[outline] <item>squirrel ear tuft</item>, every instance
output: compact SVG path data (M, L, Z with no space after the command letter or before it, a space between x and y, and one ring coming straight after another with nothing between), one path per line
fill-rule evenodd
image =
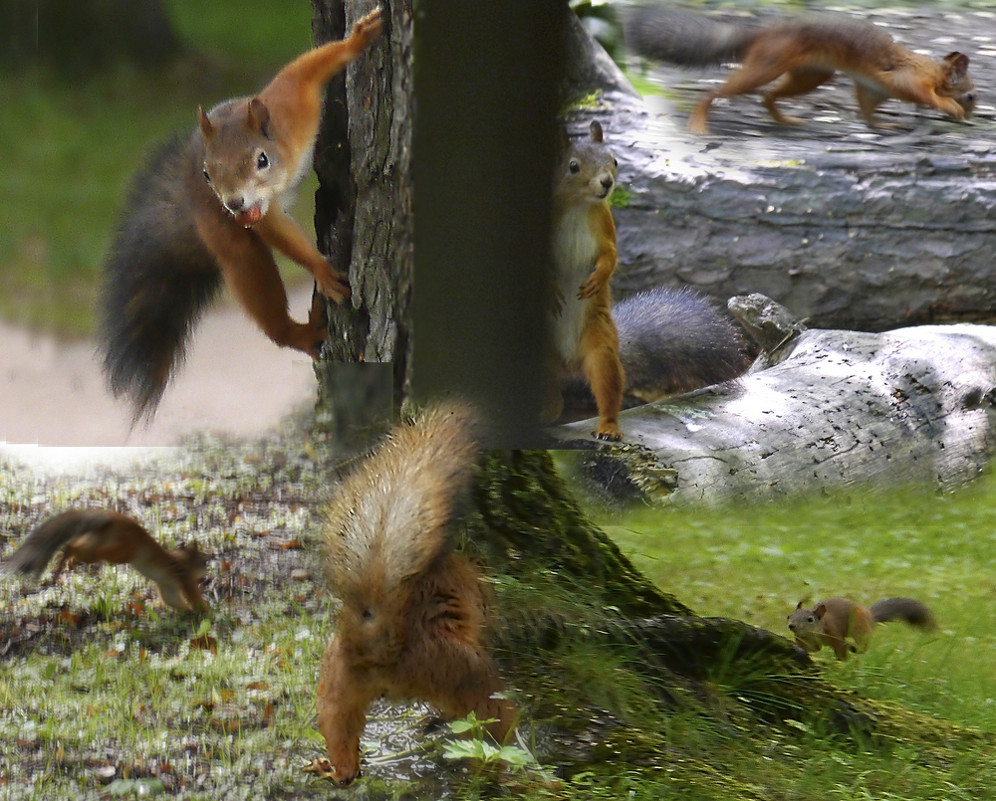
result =
M797 605L796 608L796 610L802 609L803 607L803 601L800 600Z
M205 140L209 140L215 135L215 129L208 116L201 106L198 106L198 123Z
M966 79L969 62L968 57L960 52L955 51L946 55L943 59L946 73L946 79L951 82L959 82Z
M597 120L593 120L590 125L589 130L591 141L595 143L603 143L603 131L601 125Z
M254 97L249 101L248 108L247 123L251 130L268 138L268 126L270 119L270 114L268 108L258 97Z

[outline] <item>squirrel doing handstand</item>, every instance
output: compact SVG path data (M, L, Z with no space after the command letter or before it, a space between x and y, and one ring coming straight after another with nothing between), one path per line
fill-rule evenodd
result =
M398 426L385 442L345 481L328 508L324 530L331 583L342 604L335 623L336 630L323 656L317 690L318 727L326 742L333 778L348 784L359 772L359 744L369 704L377 698L426 700L447 717L460 718L474 711L479 719L494 719L488 730L501 743L514 723L514 709L510 701L492 696L504 687L486 644L490 592L474 562L452 548L452 527L462 497L468 492L478 454L473 436L474 416L465 405L437 405L411 424Z
M325 335L324 306L316 298L307 323L297 323L288 316L287 295L271 252L276 249L311 272L322 295L340 303L350 294L344 276L336 271L285 211L311 164L326 83L360 55L381 30L381 13L379 8L356 22L349 37L312 49L285 66L257 96L230 99L205 112L199 108L197 130L163 145L134 181L105 266L100 338L105 374L115 395L129 395L137 418L152 416L170 377L182 358L187 338L200 313L217 292L222 278L248 313L274 342L316 356Z

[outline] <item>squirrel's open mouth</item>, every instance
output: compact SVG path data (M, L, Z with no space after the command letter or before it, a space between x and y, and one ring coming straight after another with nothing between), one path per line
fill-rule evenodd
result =
M245 228L249 228L258 223L262 216L262 210L260 206L256 205L238 213L234 214L236 221Z

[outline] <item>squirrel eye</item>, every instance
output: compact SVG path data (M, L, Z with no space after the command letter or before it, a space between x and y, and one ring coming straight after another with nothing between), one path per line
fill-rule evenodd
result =
M257 159L257 169L261 170L266 169L269 165L269 161L266 153L261 151Z
M580 168L579 164L577 160L572 159L569 163L569 170L573 175L579 172Z
M205 181L209 184L211 183L211 179L208 171L205 167L205 169L203 169L203 174Z
M617 159L613 158L613 163L616 168L618 167L618 163Z

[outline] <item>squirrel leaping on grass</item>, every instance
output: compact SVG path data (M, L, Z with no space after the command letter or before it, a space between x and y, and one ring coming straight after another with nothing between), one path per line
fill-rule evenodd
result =
M833 597L821 601L811 608L805 608L801 601L788 617L788 627L795 637L796 643L810 653L817 652L825 646L832 648L838 660L845 660L849 653L863 652L867 649L876 623L902 619L909 624L927 631L936 630L936 623L930 610L921 602L911 598L897 597L882 600L866 607L842 597Z

